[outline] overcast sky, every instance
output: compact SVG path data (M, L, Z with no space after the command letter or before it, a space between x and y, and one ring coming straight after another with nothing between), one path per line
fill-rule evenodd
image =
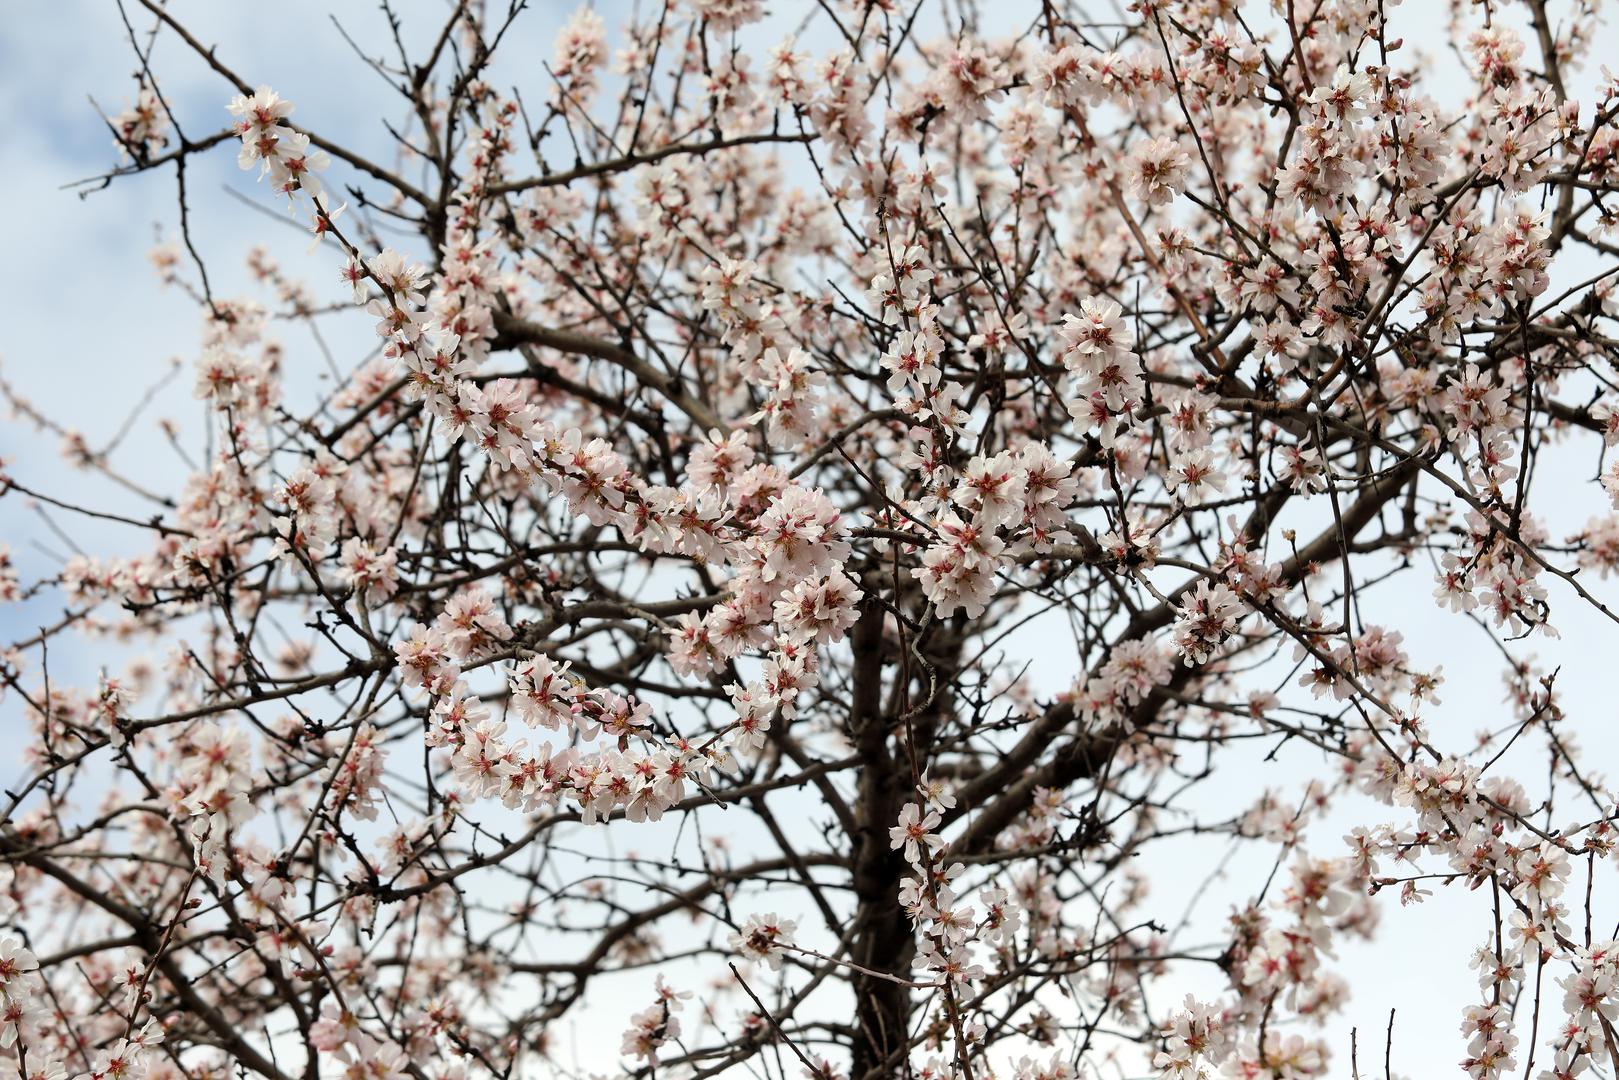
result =
M63 185L106 171L117 156L89 98L115 113L132 94L134 59L112 0L9 4L0 45L0 185L14 209L0 223L7 318L0 322L0 373L50 415L84 431L93 446L107 441L142 394L180 358L186 366L131 430L116 460L132 479L156 490L175 491L185 465L155 429L158 416L181 422L195 446L204 413L190 395L199 319L190 299L159 286L146 261L157 235L175 236L176 202L172 169L121 181L82 197ZM382 120L400 112L387 87L354 56L327 14L337 9L353 37L368 45L382 40L375 5L278 0L270 4L175 0L169 8L251 83L266 82L298 104L297 120L362 151L389 157ZM1332 1027L1338 1075L1347 1075L1349 1028L1379 1049L1390 1008L1397 1009L1395 1071L1414 1077L1449 1074L1460 1056L1459 1012L1474 996L1465 956L1480 922L1457 917L1478 898L1443 893L1421 908L1402 911L1390 903L1378 946L1345 950L1339 966L1354 990L1348 1015ZM289 272L310 282L321 300L341 300L332 253L307 254L307 238L285 223L268 191L236 168L234 150L224 147L192 164L192 225L217 293L228 296L250 290L242 259L251 244L268 244ZM1421 570L1367 597L1368 619L1400 627L1419 667L1443 663L1448 680L1429 719L1441 739L1460 746L1475 730L1504 724L1498 656L1481 633L1464 633L1429 601L1427 574ZM1512 646L1562 670L1558 685L1592 758L1611 757L1615 716L1609 668L1613 626L1565 602L1555 620L1565 637ZM27 581L50 572L70 543L92 555L131 554L147 542L142 532L54 514L68 538L57 535L14 496L0 503L0 542L9 543ZM85 502L149 516L138 497L61 463L57 438L0 418L0 454L20 481ZM226 125L230 88L167 35L153 61L190 137L202 137ZM1565 534L1606 508L1587 461L1567 459L1552 508L1552 535ZM573 4L541 0L521 22L506 54L537 68ZM1433 50L1435 72L1449 71L1438 0L1407 0L1395 18L1410 46ZM321 387L324 360L303 328L286 328L288 383L297 394ZM323 322L324 336L344 366L365 353L373 340L368 318L339 316ZM1266 785L1288 786L1299 776L1285 761L1247 771L1221 795L1244 806ZM0 640L12 640L60 613L59 600L0 608ZM109 653L64 646L52 669L66 680L90 683ZM407 40L421 40L440 26L446 6L436 0L404 0ZM1068 653L1036 653L1036 672L1052 690L1074 677ZM1196 876L1159 869L1154 882L1174 903ZM1353 822L1341 814L1312 840L1317 854L1342 854L1332 829ZM775 41L797 22L796 4L776 3ZM996 4L1011 24L1038 9L1032 0ZM1185 866L1212 867L1220 850L1188 850ZM1619 38L1610 27L1594 54L1619 59ZM13 701L0 704L0 731L21 724ZM599 1020L614 1049L623 1018L615 1013ZM628 5L599 4L610 26ZM1452 80L1438 88L1455 98L1466 89ZM1611 601L1611 582L1587 585ZM1389 813L1359 806L1376 821Z

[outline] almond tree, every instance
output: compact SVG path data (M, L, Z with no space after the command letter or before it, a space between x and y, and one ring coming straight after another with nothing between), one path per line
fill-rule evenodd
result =
M72 559L37 581L0 567L0 597L57 603L56 621L4 649L0 678L27 763L4 794L0 1041L26 1080L515 1076L782 1077L1368 1076L1389 1068L1381 1033L1331 1027L1351 992L1333 950L1439 888L1465 894L1475 952L1422 958L1479 974L1448 1039L1472 1077L1607 1075L1619 1068L1610 864L1615 804L1530 647L1567 609L1614 621L1601 578L1619 565L1617 351L1619 80L1581 67L1598 27L1595 1L1456 4L1451 28L1471 83L1460 111L1441 108L1388 0L975 4L906 0L828 0L764 25L761 0L654 0L619 27L581 8L544 65L502 51L525 6L461 1L411 50L418 11L382 6L390 32L355 44L397 147L380 159L274 91L275 59L224 56L157 0L122 10L139 75L101 186L150 172L176 181L175 242L154 257L165 282L196 300L195 392L210 412L188 477L141 476L8 390L18 423L64 434L71 461L151 493L149 518L84 504L12 462L0 479L9 501L139 538L121 560ZM207 271L226 243L192 233L187 164L232 151L317 245L295 269L253 252L259 295L221 296ZM1401 635L1399 615L1434 602L1510 692L1479 741L1434 729L1441 676ZM338 386L306 393L316 317L374 322L379 351L347 360ZM219 110L182 116L152 61L156 43L191 49L219 75ZM1175 870L1189 838L1249 860L1230 897ZM50 653L77 637L112 657L95 686L52 680ZM1266 754L1292 761L1288 786L1259 790L1252 766ZM1546 510L1573 502L1591 515L1577 535L1552 535ZM1315 824L1344 807L1375 807L1348 836ZM243 207L244 233L281 227Z

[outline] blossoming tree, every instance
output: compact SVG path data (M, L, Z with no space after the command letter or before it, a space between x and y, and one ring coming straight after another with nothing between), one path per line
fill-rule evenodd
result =
M278 97L273 63L222 55L156 0L125 12L139 73L105 182L151 171L178 179L177 243L156 257L165 281L196 299L195 392L211 416L190 475L153 479L150 518L84 505L9 463L0 491L135 538L125 559L74 559L37 581L0 565L0 599L59 599L57 619L0 653L8 730L27 728L0 828L0 1044L25 1080L428 1078L552 1075L1044 1078L1129 1074L1313 1077L1385 1070L1381 1032L1329 1037L1348 994L1333 949L1438 888L1464 895L1475 950L1424 960L1478 971L1477 995L1453 1002L1455 1056L1473 1077L1611 1075L1619 1068L1612 870L1615 802L1525 640L1555 633L1559 610L1590 610L1613 633L1600 578L1619 565L1619 386L1617 81L1603 72L1582 101L1572 91L1597 25L1594 1L1458 4L1453 31L1471 81L1459 112L1435 103L1391 0L1032 2L993 12L931 0L825 0L770 48L758 0L652 0L623 26L581 9L521 88L492 77L523 4L455 3L424 41L363 44L396 145L390 157L360 155L312 102ZM230 151L317 241L298 274L255 252L261 295L221 296L187 211L186 165ZM1433 603L1501 660L1510 695L1479 740L1437 722L1440 677L1386 615ZM373 322L378 347L315 397L292 376L318 362L285 336L316 316ZM1258 857L1230 897L1143 868L1190 837ZM191 50L219 76L218 112L182 116L153 61L154 43ZM71 638L138 651L88 686L51 679L50 650ZM1256 788L1254 747L1297 763L1285 787ZM1546 501L1590 503L1576 535L1553 535ZM119 462L70 435L70 458L112 476ZM563 1053L562 1033L584 1022L614 1042ZM1349 805L1361 827L1310 830ZM12 392L19 423L55 424ZM244 207L243 229L278 228Z

